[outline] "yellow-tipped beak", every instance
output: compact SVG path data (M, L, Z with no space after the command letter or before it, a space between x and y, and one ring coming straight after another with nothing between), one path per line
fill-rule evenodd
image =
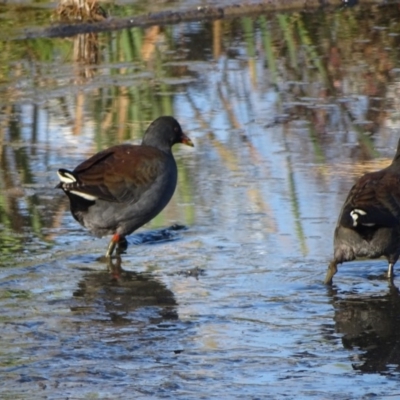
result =
M191 147L194 147L194 145L192 141L189 137L184 134L182 134L181 143L182 143Z

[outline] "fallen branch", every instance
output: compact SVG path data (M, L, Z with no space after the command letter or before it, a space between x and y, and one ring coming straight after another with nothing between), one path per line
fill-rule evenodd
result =
M151 13L144 15L127 18L110 18L94 23L85 23L63 24L55 25L45 29L37 30L24 30L24 38L51 37L65 37L88 33L96 33L107 31L118 30L135 27L146 27L156 25L176 24L181 22L202 21L208 21L220 19L268 12L273 11L286 11L298 9L307 10L330 6L344 6L346 2L343 0L267 0L260 3L248 3L224 6L200 6L193 9L178 11L168 11ZM359 0L358 4L382 4L382 0Z

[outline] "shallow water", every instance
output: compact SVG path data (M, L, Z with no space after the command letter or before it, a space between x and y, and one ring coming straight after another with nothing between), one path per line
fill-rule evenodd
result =
M176 399L241 398L391 399L400 396L399 293L379 277L386 269L386 260L360 261L340 266L331 289L321 284L332 252L332 235L338 213L347 192L358 175L387 166L394 153L399 135L399 11L396 7L354 8L331 12L270 14L263 16L115 32L69 39L44 39L3 42L0 94L1 113L0 204L0 304L1 310L0 397L18 399L169 398ZM123 271L120 281L114 281L101 260L109 240L93 238L71 218L65 196L55 189L57 168L71 168L96 151L122 141L138 142L149 121L162 114L173 114L196 144L194 149L180 146L174 148L179 167L179 182L174 198L160 216L129 238L130 246L122 258Z

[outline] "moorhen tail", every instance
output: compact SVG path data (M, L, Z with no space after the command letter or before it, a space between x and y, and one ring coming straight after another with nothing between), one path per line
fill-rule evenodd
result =
M64 169L58 169L58 175L60 182L55 188L61 188L69 198L71 213L76 220L96 236L101 237L109 234L113 235L106 253L106 257L111 257L117 245L119 251L127 245L125 237L152 219L163 210L170 200L175 190L177 182L177 166L171 150L172 146L177 143L183 143L193 147L192 141L183 133L179 123L171 116L162 116L153 121L145 132L141 145L122 144L111 147L96 154L80 164L72 171Z
M332 284L332 279L337 271L337 264L353 260L357 258L377 258L382 256L386 257L389 263L387 276L392 283L393 277L393 268L400 255L400 139L399 141L397 151L391 164L385 169L363 175L355 184L350 191L340 213L334 234L334 258L329 265L324 284Z

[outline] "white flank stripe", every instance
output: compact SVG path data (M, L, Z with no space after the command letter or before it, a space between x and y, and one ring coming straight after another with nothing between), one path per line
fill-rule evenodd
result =
M84 193L77 191L71 190L70 193L72 193L78 196L90 201L94 201L97 200L97 197Z
M361 215L366 215L367 213L363 210L359 209L355 209L351 212L353 213L353 212L358 214Z
M75 183L76 181L75 177L72 175L68 173L61 174L61 173L57 171L58 176L61 182L63 183L67 183L67 184L71 183Z
M358 209L353 209L350 213L350 215L353 220L353 225L355 228L358 224L358 219L360 215L362 216L367 214L364 210ZM363 224L361 225L368 226L372 226L375 224L370 224L366 223L368 224Z

